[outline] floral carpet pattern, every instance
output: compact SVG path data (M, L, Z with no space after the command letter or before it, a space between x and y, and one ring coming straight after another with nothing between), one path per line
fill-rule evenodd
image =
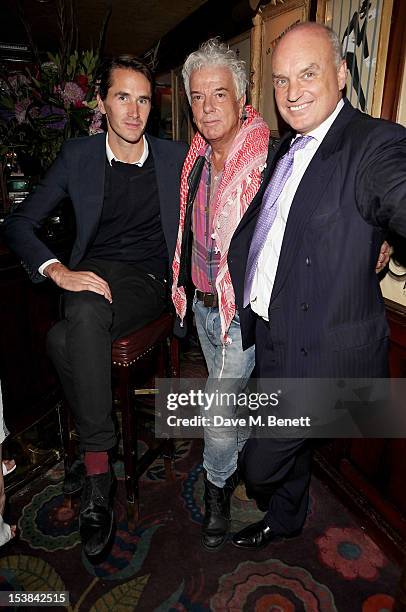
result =
M162 460L158 459L140 480L141 519L132 531L128 526L122 466L118 461L114 466L119 483L115 504L116 533L113 547L107 559L99 565L93 565L82 555L78 531L78 499L69 506L63 504L61 464L10 499L11 518L18 522L20 537L0 549L0 590L69 591L71 611L213 612L389 612L392 608L400 569L389 560L363 530L352 515L321 481L312 478L310 508L303 533L297 538L275 542L259 552L237 550L228 542L216 553L205 552L200 546L200 529L203 516L203 476L201 462L202 441L178 440L175 466L176 480L166 481ZM232 532L260 518L263 514L238 489L232 500ZM193 377L199 361L196 356L192 361Z

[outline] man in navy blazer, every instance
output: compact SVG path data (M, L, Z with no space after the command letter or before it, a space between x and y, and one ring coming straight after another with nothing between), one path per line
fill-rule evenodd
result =
M228 261L238 306L244 347L255 344L257 373L260 378L387 377L388 328L375 265L384 229L406 236L406 130L399 125L372 118L354 109L342 95L346 80L346 67L338 38L330 29L315 23L302 23L289 30L279 41L273 53L272 67L276 101L280 114L293 130L282 140L275 158L268 162L262 186L235 233L230 247ZM240 548L261 548L277 536L290 536L300 531L304 523L308 504L311 452L304 439L251 439L246 444L241 461L248 492L266 513L264 519L235 534L233 544ZM274 221L260 241L261 229L257 223L261 210L274 200ZM291 145L293 163L283 183L280 178ZM262 223L268 223L270 213L262 212ZM252 256L259 241L259 254L256 260ZM295 145L302 135L308 137Z
M113 521L111 494L113 479L107 453L117 442L112 418L111 365L111 341L156 319L166 307L168 266L174 255L179 219L179 189L181 169L187 149L186 145L157 139L144 134L151 106L152 76L148 67L132 56L121 56L107 62L102 70L98 99L99 108L107 120L107 133L68 141L63 146L57 159L37 188L5 222L5 237L10 247L22 258L24 266L34 282L49 278L64 290L64 319L54 326L48 336L48 351L56 367L68 402L73 412L81 448L84 453L85 479L83 463L78 464L73 475L83 473L84 483L80 516L80 530L84 551L91 558L99 557L111 540ZM56 206L66 197L70 197L76 217L76 236L68 266L63 265L37 236L36 231ZM74 485L65 481L65 490Z

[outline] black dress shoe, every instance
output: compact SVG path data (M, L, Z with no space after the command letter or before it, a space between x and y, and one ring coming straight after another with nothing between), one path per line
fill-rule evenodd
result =
M239 481L239 476L237 471L227 479L224 487L220 488L209 481L205 472L205 492L204 496L205 504L205 515L203 523L201 541L204 548L209 551L214 551L219 549L225 542L229 528L230 520L230 502L232 494Z
M108 547L111 542L113 533L113 516L112 501L113 477L110 471L106 473L86 477L85 484L82 494L81 508L79 518L80 533L81 537L83 550L89 558L96 558L107 552Z
M71 467L67 470L65 470L65 474L63 486L63 493L66 495L73 495L80 492L83 488L85 482L86 474L86 468L82 456L73 462Z
M271 541L277 539L271 528L262 520L247 527L235 534L232 538L233 545L239 548L258 550L263 548L271 542Z

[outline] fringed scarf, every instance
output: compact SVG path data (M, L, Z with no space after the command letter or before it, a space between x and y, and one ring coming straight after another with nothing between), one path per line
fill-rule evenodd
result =
M236 310L234 292L227 262L228 251L231 239L242 217L259 189L262 170L264 169L268 151L269 128L257 111L250 106L245 106L247 116L233 143L225 164L220 184L214 201L213 236L221 257L215 285L219 301L219 310L223 343L227 342L227 332ZM197 157L205 154L208 144L197 132L193 139L182 170L180 192L180 221L177 242L173 264L173 276L172 299L182 324L185 316L187 307L185 289L177 286L179 274L180 257L188 189L188 177Z

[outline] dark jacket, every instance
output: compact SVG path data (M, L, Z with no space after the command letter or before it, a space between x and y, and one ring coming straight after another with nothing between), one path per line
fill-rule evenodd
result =
M102 210L104 195L104 181L106 158L105 133L97 135L69 140L65 142L58 157L36 189L4 223L4 238L11 249L22 258L22 263L34 283L45 279L38 272L39 266L56 255L36 236L35 231L63 199L69 197L72 202L76 220L76 235L69 262L71 268L78 264L85 256L96 234ZM187 148L186 144L158 139L147 135L148 142L154 161L159 195L162 225L168 250L169 262L173 259L179 223L179 201L180 175Z
M270 323L269 339L266 353L257 365L261 376L278 377L385 376L387 371L387 353L388 331L383 300L375 268L384 230L389 229L406 237L406 131L402 126L370 117L356 110L346 101L303 176L292 203L283 240L276 276L268 311ZM238 226L229 249L228 262L239 310L244 349L255 342L255 317L249 307L243 309L243 291L246 261L264 191L271 177L276 161L289 145L291 134L281 142L279 151L267 168L262 187Z

